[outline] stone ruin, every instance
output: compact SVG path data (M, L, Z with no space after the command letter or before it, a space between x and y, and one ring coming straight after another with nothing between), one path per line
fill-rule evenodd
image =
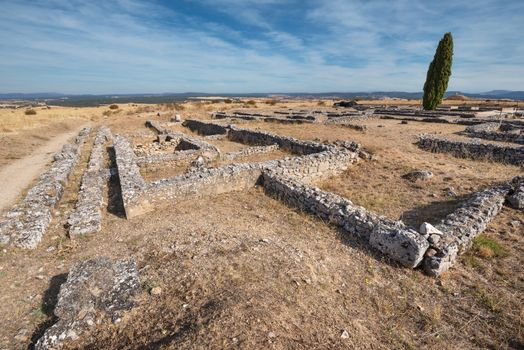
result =
M311 185L317 179L343 171L360 159L369 157L354 143L324 144L299 140L262 131L239 128L233 125L211 123L188 119L183 125L205 138L219 135L231 141L254 145L242 152L264 151L267 147L284 149L297 156L263 162L236 164L215 168L203 168L176 177L145 183L137 170L127 178L135 181L121 180L128 218L144 214L165 202L249 189L257 184L262 186L266 194L283 201L290 206L317 216L345 232L363 239L372 247L402 265L411 268L422 266L427 273L436 276L450 268L455 261L458 254L466 250L474 239L499 212L505 200L510 201L511 196L521 198L521 188L518 181L476 193L434 229L429 223L418 229L411 228L399 220L393 220L368 211L364 208L353 204L349 199L319 189ZM117 151L117 164L121 162L123 168L134 168L135 160L129 142L122 141L123 150ZM164 130L159 125L158 130Z
M40 176L36 185L30 189L23 200L12 209L5 214L3 219L0 223L0 243L5 245L9 244L13 246L24 248L35 248L41 240L51 221L52 217L52 211L59 201L62 196L70 174L78 160L83 145L91 130L91 127L87 127L81 130L73 143L65 145L60 152L54 155L53 162L50 168Z
M70 236L82 235L91 233L95 233L101 230L102 214L102 206L104 202L104 198L103 194L109 177L108 169L105 166L105 160L104 156L106 149L106 143L112 139L111 131L105 126L99 128L94 141L88 165L86 171L84 172L75 210L68 219L69 231Z
M320 190L312 185L318 179L345 171L354 163L370 157L354 142L338 142L329 144L300 140L263 131L241 128L234 125L213 123L187 119L182 125L200 136L174 132L158 121L148 121L146 125L157 133L156 147L168 147L168 153L149 152L146 146L134 149L128 139L121 135L113 135L105 126L98 129L87 168L84 173L76 207L68 219L70 237L94 232L101 230L103 194L110 173L105 164L104 151L107 144L112 141L115 154L115 160L125 214L128 219L145 214L167 202L245 190L260 184L266 194L283 201L290 206L317 216L347 233L361 238L374 248L403 266L414 268L421 265L429 275L438 275L451 267L459 254L468 249L472 241L498 213L505 201L517 209L523 206L524 182L520 179L472 194L469 200L435 227L425 223L421 228L411 228L400 220L392 220L369 211L338 195ZM4 242L27 248L36 247L51 219L51 211L63 191L63 183L77 160L80 148L91 129L85 129L80 134L75 143L64 147L49 170L36 187L39 190L31 190L21 206L7 214L0 231ZM418 142L419 147L433 151L448 151L458 156L489 157L510 163L520 160L522 150L518 148L506 148L502 151L494 145L485 146L474 143L442 140L422 135ZM193 166L183 174L146 183L139 170L142 164L163 163L181 159L193 162ZM242 156L269 152L281 149L293 155L282 159L210 167L210 162L215 159L232 160ZM239 151L222 153L209 140L220 139L248 145ZM59 189L53 193L47 192L49 187Z
M352 164L371 157L358 144L351 142L322 143L300 140L263 131L241 128L235 125L187 120L182 125L200 136L195 136L173 131L159 122L150 120L145 124L157 133L155 146L147 145L133 149L131 142L122 135L113 135L106 126L97 130L88 164L83 176L76 206L68 219L69 237L99 232L102 226L103 195L110 175L107 165L106 148L112 143L126 218L131 219L161 207L163 203L250 189L257 185L262 187L265 194L283 202L290 207L316 216L346 234L357 237L374 249L400 265L409 268L421 267L429 276L438 276L453 266L458 256L471 247L474 238L483 232L506 204L518 209L524 208L524 176L471 194L459 207L434 226L425 223L419 228L410 227L401 220L393 220L370 211L339 195L321 190L313 185L318 179L346 171ZM66 283L62 285L54 313L58 320L37 342L35 349L57 349L67 342L78 338L91 327L106 322L119 322L125 311L136 305L135 296L141 291L136 264L133 260L112 261L104 256L77 263L71 270ZM66 145L54 158L54 162L20 203L7 213L0 225L0 242L23 248L36 248L51 221L53 209L59 201L70 173L78 160L81 148L91 131L89 127L82 130L72 144ZM417 143L420 148L435 152L448 152L460 157L488 159L522 165L523 148L444 140L422 134ZM150 182L145 181L140 172L140 165L181 160L196 162L200 164L181 175ZM230 160L243 156L270 152L283 149L293 155L282 159L210 167L210 161L217 159ZM223 153L212 144L211 140L227 140L249 146L238 151ZM466 133L500 132L500 125L479 125L466 129ZM166 146L167 153L156 152ZM418 173L409 176L432 176Z
M430 135L424 134L419 136L416 145L421 149L435 153L448 153L459 158L466 158L478 160L489 160L502 163L516 165L522 165L524 162L524 146L515 147L504 144L488 143L482 143L477 140L469 141L457 141L440 138Z
M60 349L68 342L78 339L81 335L92 327L106 322L119 323L124 313L137 305L134 299L142 290L139 279L137 266L134 260L130 259L114 261L106 257L98 257L78 263L72 267L67 277L66 282L61 285L57 303L54 309L54 314L58 321L49 328L45 332L35 345L35 350Z

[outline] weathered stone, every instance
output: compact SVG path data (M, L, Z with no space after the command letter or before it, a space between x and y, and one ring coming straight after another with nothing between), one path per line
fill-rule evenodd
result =
M443 235L443 233L432 225L426 222L424 222L420 227L419 232L424 235L431 235L435 234L441 236Z
M65 283L61 286L54 312L58 319L57 323L50 327L38 341L35 347L36 350L53 349L59 349L70 340L74 340L82 336L85 331L94 325L107 321L118 322L126 310L130 310L136 304L133 298L141 291L136 263L132 259L113 261L107 257L99 257L83 261L73 266Z
M507 200L511 207L515 208L516 209L523 209L524 207L524 185L519 185L510 196L508 196Z
M418 180L422 180L422 181L431 179L433 177L433 173L431 171L423 170L416 170L401 176L404 178L410 181L414 182Z
M82 177L82 184L78 196L77 203L75 209L68 219L69 231L69 236L81 235L98 232L101 228L102 215L101 208L104 196L104 187L108 180L107 171L104 167L104 162L105 144L111 137L111 131L106 127L100 127L94 141L88 166Z

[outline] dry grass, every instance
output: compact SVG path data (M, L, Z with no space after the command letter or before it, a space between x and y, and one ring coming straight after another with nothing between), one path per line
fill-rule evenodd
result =
M305 348L362 349L464 349L483 348L514 349L523 347L524 287L524 239L520 228L509 225L509 221L524 220L524 213L507 208L492 222L471 251L448 273L438 279L428 277L419 271L397 267L355 238L346 236L313 217L293 210L263 194L260 189L194 200L166 203L151 214L127 221L115 209L115 197L110 195L101 233L72 241L67 240L64 225L72 207L88 152L86 148L48 231L39 247L33 251L8 250L0 253L0 285L4 286L0 298L0 348L27 348L32 335L37 335L39 326L52 318L50 303L57 290L57 283L75 262L94 256L105 255L115 258L136 258L145 292L140 297L141 304L119 324L101 326L70 347L87 349L190 348L248 348L301 349ZM461 129L455 126L414 123L401 125L394 121L368 121L368 132L364 134L344 128L313 125L284 125L268 123L243 123L245 127L256 127L304 139L357 140L376 155L376 161L363 162L341 176L320 184L370 206L377 202L377 211L393 216L439 201L450 200L441 192L450 185L461 195L519 173L519 168L460 159L420 151L410 143L420 131L452 133ZM146 131L144 121L157 114L156 109L148 112L122 113L103 120L114 132L127 133ZM428 167L436 176L427 183L413 184L401 178L405 171ZM209 118L205 105L194 105L182 111L183 117ZM160 296L149 295L148 290L156 286L163 288ZM494 252L490 258L479 250L486 246ZM170 111L157 119L167 121ZM493 241L505 252L499 255ZM345 330L350 337L340 337Z

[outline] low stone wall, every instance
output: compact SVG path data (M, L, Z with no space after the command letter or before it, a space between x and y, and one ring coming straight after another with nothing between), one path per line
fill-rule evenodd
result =
M239 151L233 152L231 152L223 154L222 158L228 160L232 160L236 158L244 156L248 156L256 154L262 154L271 152L279 149L279 145L271 145L267 146L258 146L245 148Z
M218 135L227 133L227 128L219 124L202 122L198 120L186 120L182 125L186 127L195 132L197 132L201 135Z
M521 133L520 129L515 130L515 132L501 132L495 131L499 129L491 130L473 130L468 127L464 132L460 133L462 135L486 140L524 144L524 133Z
M430 235L428 239L431 245L426 254L424 261L424 271L430 275L436 276L448 270L456 261L458 254L462 253L471 246L474 238L485 230L487 226L501 210L506 197L511 190L511 186L507 185L501 185L475 193L455 211L447 216L435 227L437 231Z
M173 153L152 154L144 156L137 157L137 164L139 165L148 164L152 164L166 162L173 162L185 160L190 160L196 158L201 152L198 150L186 150L184 151L177 151Z
M324 177L339 174L346 170L354 163L360 159L358 151L351 150L344 148L333 147L323 152L298 157L293 157L275 161L270 161L265 163L264 169L271 169L277 174L288 177L292 177L305 183L309 183Z
M262 131L258 131L238 128L234 126L229 126L228 139L235 142L253 145L263 145L267 146L277 144L282 149L295 154L303 155L321 152L329 149L329 146L314 142L298 140L291 137L282 136Z
M139 199L144 202L143 206L157 206L167 201L182 200L225 193L235 191L242 191L247 190L255 186L261 175L261 166L257 163L249 164L234 164L219 168L211 168L203 169L197 172L191 172L174 178L157 181L148 185L147 189Z
M146 212L148 211L148 206L142 201L138 202L138 199L146 186L137 164L137 159L130 144L127 139L119 135L115 135L114 140L114 146L116 161L122 196L125 212L128 219Z
M52 210L58 203L63 193L70 174L77 162L80 154L82 145L91 131L91 127L87 127L81 130L74 143L65 145L59 153L55 154L53 163L49 169L41 175L36 185L30 190L22 201L6 214L4 221L0 222L0 243L5 245L9 243L14 246L25 248L34 249L41 240L51 221L52 217Z
M68 220L69 228L69 236L74 236L95 233L101 230L102 214L101 208L103 204L104 198L103 192L108 179L108 172L105 166L105 160L104 156L106 149L106 144L112 137L111 132L107 127L103 126L99 128L95 138L88 165L86 171L84 172L75 210L70 216Z
M482 160L490 160L503 163L517 165L524 163L524 147L514 147L498 144L485 144L473 141L469 142L457 141L442 139L427 135L420 135L418 140L416 143L418 147L424 150L436 153L448 153L459 158L466 158Z
M414 268L420 264L429 245L426 239L417 232L407 227L400 221L394 221L367 211L363 208L355 205L350 201L333 193L325 192L317 188L310 187L291 178L278 175L269 171L263 173L263 185L266 193L281 200L289 205L317 216L323 220L367 241L370 245L404 266Z

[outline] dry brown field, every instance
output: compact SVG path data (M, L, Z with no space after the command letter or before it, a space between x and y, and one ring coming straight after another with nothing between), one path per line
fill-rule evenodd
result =
M88 162L93 135L88 140L43 240L35 250L7 248L0 251L0 349L28 349L54 320L53 308L58 290L71 266L82 259L103 255L115 258L133 257L138 263L143 290L137 306L118 324L96 328L67 347L73 349L474 349L524 349L524 212L505 207L469 252L463 255L452 269L438 278L429 277L419 269L406 269L391 262L356 238L346 235L316 218L292 209L269 197L259 188L193 200L165 203L150 214L126 221L119 196L110 183L103 212L104 218L101 232L73 240L68 237L65 224L75 205L82 174ZM412 145L419 133L430 133L452 137L465 126L390 120L370 119L358 122L367 126L367 132L362 132L334 125L304 124L285 125L266 122L234 122L243 127L264 130L301 139L326 141L345 140L359 142L374 159L361 161L342 174L318 181L315 186L339 194L372 211L416 226L425 220L435 223L455 208L467 194L524 173L517 166L455 158L449 155L425 152ZM0 169L28 156L47 142L86 123L109 126L112 131L143 142L149 138L135 134L151 132L143 125L148 118L166 122L179 113L183 119L209 119L212 111L245 108L318 108L320 101L288 101L274 105L260 99L253 105L245 103L206 103L192 102L174 105L121 105L115 113L106 107L37 109L36 116L25 116L22 110L0 110ZM169 169L144 169L144 176L149 180L181 174L188 164L175 164ZM414 169L428 169L436 175L425 183L411 183L401 176ZM248 162L285 157L285 152L277 152L240 160ZM216 146L233 152L239 147L227 141L214 141ZM482 242L489 242L497 248L487 255ZM161 295L147 293L154 287L161 287ZM191 134L187 129L173 126L173 130ZM521 226L509 224L520 220Z

